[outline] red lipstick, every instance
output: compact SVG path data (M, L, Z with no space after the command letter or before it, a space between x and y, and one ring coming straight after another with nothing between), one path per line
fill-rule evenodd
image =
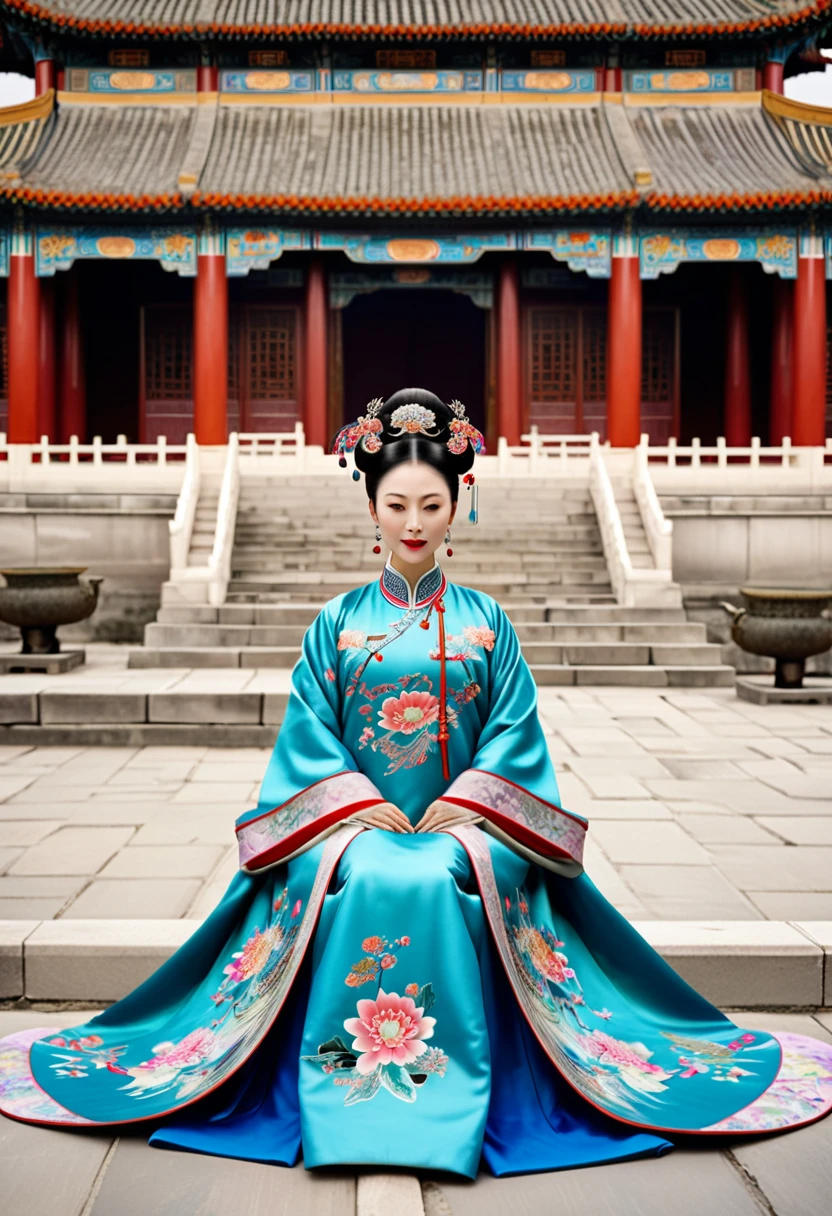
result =
M423 540L417 540L403 539L402 543L403 543L408 547L412 549L418 549L422 547L427 543Z

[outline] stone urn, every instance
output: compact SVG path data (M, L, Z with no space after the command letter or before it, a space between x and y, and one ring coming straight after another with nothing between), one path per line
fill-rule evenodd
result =
M775 688L802 689L806 658L822 653L832 647L832 620L829 613L832 605L832 590L759 589L746 587L739 590L745 606L739 608L725 601L721 606L733 616L731 631L733 640L742 649L750 653L775 658Z
M0 588L0 620L20 628L23 643L21 653L31 655L56 654L60 652L60 643L56 635L57 627L89 618L97 605L101 576L83 580L79 577L87 568L40 568L0 569L7 586Z

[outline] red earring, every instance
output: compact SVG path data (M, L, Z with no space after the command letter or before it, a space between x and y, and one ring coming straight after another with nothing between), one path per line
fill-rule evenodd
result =
M451 537L450 532L450 526L446 532L445 543L450 546ZM447 549L447 556L453 556L453 549L449 546Z
M376 527L376 543L373 547L372 551L376 554L380 554L381 550L380 544L381 536L380 530L377 524Z

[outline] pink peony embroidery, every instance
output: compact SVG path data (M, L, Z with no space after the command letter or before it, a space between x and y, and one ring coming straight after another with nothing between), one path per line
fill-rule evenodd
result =
M211 1054L216 1042L214 1033L209 1028L201 1027L192 1031L178 1043L168 1041L156 1045L153 1049L154 1054L153 1058L140 1064L138 1069L151 1071L161 1067L180 1068L200 1063Z
M337 644L337 649L340 651L348 649L361 649L366 645L367 635L363 631L346 629L341 631Z
M489 651L493 650L495 642L495 634L493 630L486 626L464 626L462 632L467 641L475 645L480 646Z
M391 1064L405 1065L415 1062L427 1049L424 1040L432 1037L436 1018L423 1016L424 1008L416 1006L412 998L394 993L386 993L380 989L376 999L359 1000L357 1004L358 1017L346 1019L343 1024L348 1033L354 1036L353 1051L360 1052L355 1066L359 1074L368 1075L380 1066Z
M422 692L403 692L398 698L390 697L385 700L379 713L380 725L387 731L411 734L437 720L439 703L438 698L430 693Z

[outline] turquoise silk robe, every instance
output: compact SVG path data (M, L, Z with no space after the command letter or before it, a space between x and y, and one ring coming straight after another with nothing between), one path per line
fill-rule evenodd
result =
M76 1127L147 1122L151 1144L288 1165L369 1165L445 1170L473 1178L483 1165L499 1176L664 1154L681 1134L756 1134L812 1122L832 1106L832 1047L808 1037L743 1030L691 988L602 896L582 867L587 821L562 806L537 707L536 687L508 616L490 596L450 582L437 564L412 588L388 562L379 578L326 604L305 635L286 712L256 807L236 821L240 868L216 908L186 943L134 991L79 1028L40 1028L0 1040L0 1111L11 1117L43 1125ZM440 832L404 834L372 828L354 818L363 809L391 801L415 824L437 797L472 810L478 819Z

